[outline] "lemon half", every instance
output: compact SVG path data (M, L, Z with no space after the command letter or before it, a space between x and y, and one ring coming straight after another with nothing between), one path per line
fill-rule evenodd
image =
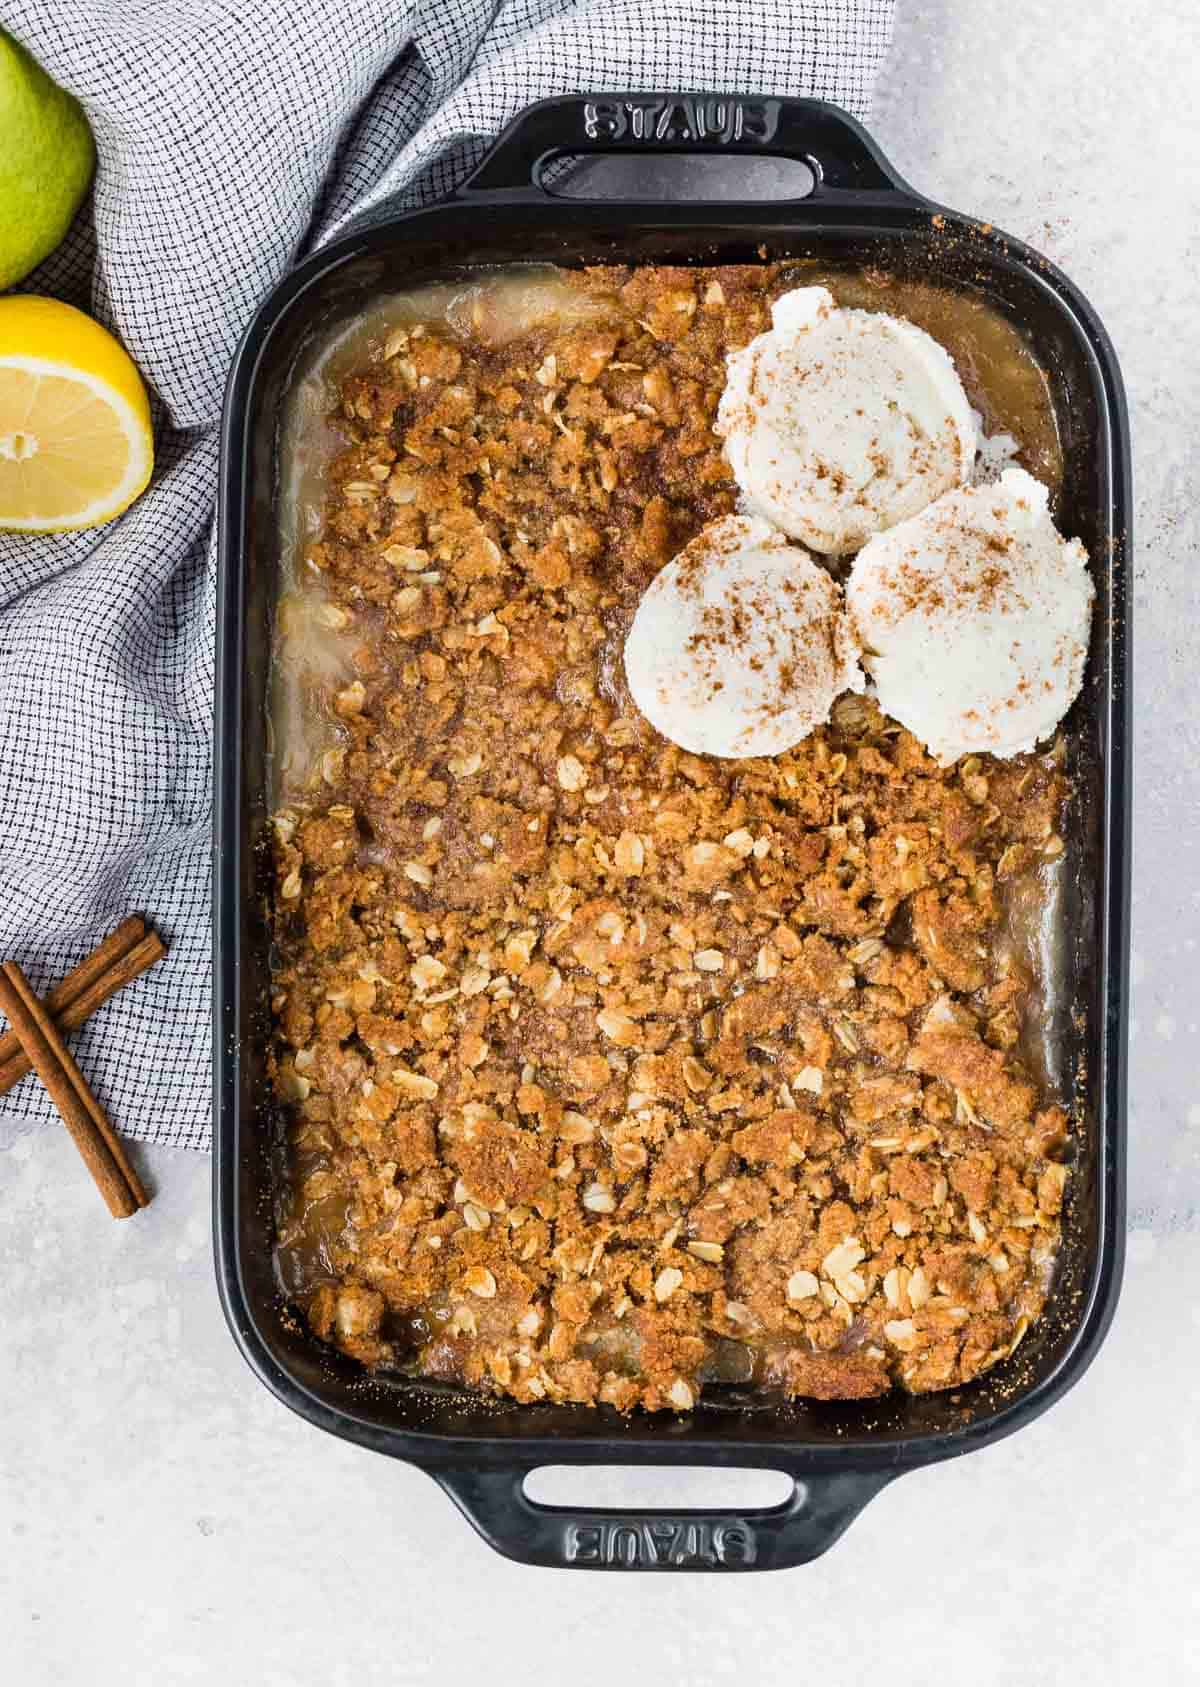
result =
M146 488L153 466L153 440L147 392L135 365L118 341L84 313L57 300L31 295L0 297L0 528L40 532L94 527L120 514Z

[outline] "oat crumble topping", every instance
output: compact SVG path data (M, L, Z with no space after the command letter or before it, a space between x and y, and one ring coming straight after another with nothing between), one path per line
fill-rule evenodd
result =
M973 756L945 771L866 698L843 695L830 724L778 758L730 762L692 756L664 742L635 711L624 686L620 647L638 598L655 571L736 498L713 424L726 352L761 332L784 281L773 266L583 271L570 282L594 301L593 319L542 327L500 346L432 324L393 332L380 359L343 381L338 425L350 442L332 469L323 531L308 560L324 623L349 641L355 674L328 698L332 738L274 818L275 1090L288 1115L292 1183L279 1246L314 1332L369 1366L396 1366L515 1397L689 1411L715 1378L826 1399L948 1388L976 1376L1013 1348L1042 1308L1059 1232L1068 1116L1020 1059L1023 1016L1037 997L1007 935L1007 893L1060 855L1065 783L1058 750L1002 762Z

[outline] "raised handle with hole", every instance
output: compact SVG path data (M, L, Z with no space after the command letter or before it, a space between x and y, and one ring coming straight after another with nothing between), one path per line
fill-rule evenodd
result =
M511 122L459 192L465 196L542 197L541 176L548 163L564 155L618 153L701 153L791 158L808 164L815 179L810 198L824 204L878 198L925 203L893 169L864 128L843 109L819 100L736 94L608 92L548 99L530 105Z
M895 1472L862 1471L794 1476L792 1497L777 1506L747 1510L595 1510L537 1504L525 1493L524 1480L535 1466L516 1469L431 1471L485 1541L504 1556L531 1565L614 1571L737 1571L785 1568L809 1562L832 1546L865 1504L893 1478Z

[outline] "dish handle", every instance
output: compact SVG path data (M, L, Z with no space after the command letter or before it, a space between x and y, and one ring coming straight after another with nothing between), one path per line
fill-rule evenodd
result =
M611 153L736 155L789 158L807 164L814 184L804 198L824 205L839 202L861 205L865 199L905 200L922 206L928 203L899 176L861 124L839 106L813 99L706 93L602 93L556 97L533 103L511 121L458 193L472 199L484 194L544 201L548 193L541 180L548 164L561 157Z
M614 1571L738 1571L789 1568L809 1562L830 1548L868 1502L897 1475L897 1471L844 1471L793 1476L793 1495L777 1506L747 1510L596 1510L536 1503L525 1494L524 1481L537 1464L514 1469L442 1469L426 1467L489 1545L504 1556L528 1565Z

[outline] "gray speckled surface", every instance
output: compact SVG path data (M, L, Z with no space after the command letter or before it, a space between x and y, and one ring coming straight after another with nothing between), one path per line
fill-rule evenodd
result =
M990 218L1050 253L1080 282L1110 326L1124 365L1134 415L1137 485L1135 978L1131 1190L1136 1220L1123 1303L1106 1349L1072 1395L1021 1435L975 1457L905 1478L878 1498L827 1558L803 1571L741 1580L539 1577L492 1556L425 1477L323 1437L278 1406L244 1368L221 1324L208 1257L208 1162L161 1151L140 1156L157 1193L152 1208L125 1226L110 1223L59 1132L23 1136L3 1159L0 1499L0 1632L5 1678L26 1687L251 1682L273 1687L536 1677L586 1687L649 1676L709 1683L815 1672L849 1687L884 1677L900 1687L963 1671L980 1687L1193 1682L1200 1459L1192 1426L1200 1409L1197 1176L1200 1141L1196 971L1200 730L1194 695L1200 524L1194 413L1200 388L1200 100L1200 27L1192 0L1129 8L1113 0L901 1L896 47L880 87L873 130L902 173L932 197ZM728 1478L643 1478L638 1498L677 1506L735 1499ZM619 1491L594 1473L570 1497L605 1504Z

